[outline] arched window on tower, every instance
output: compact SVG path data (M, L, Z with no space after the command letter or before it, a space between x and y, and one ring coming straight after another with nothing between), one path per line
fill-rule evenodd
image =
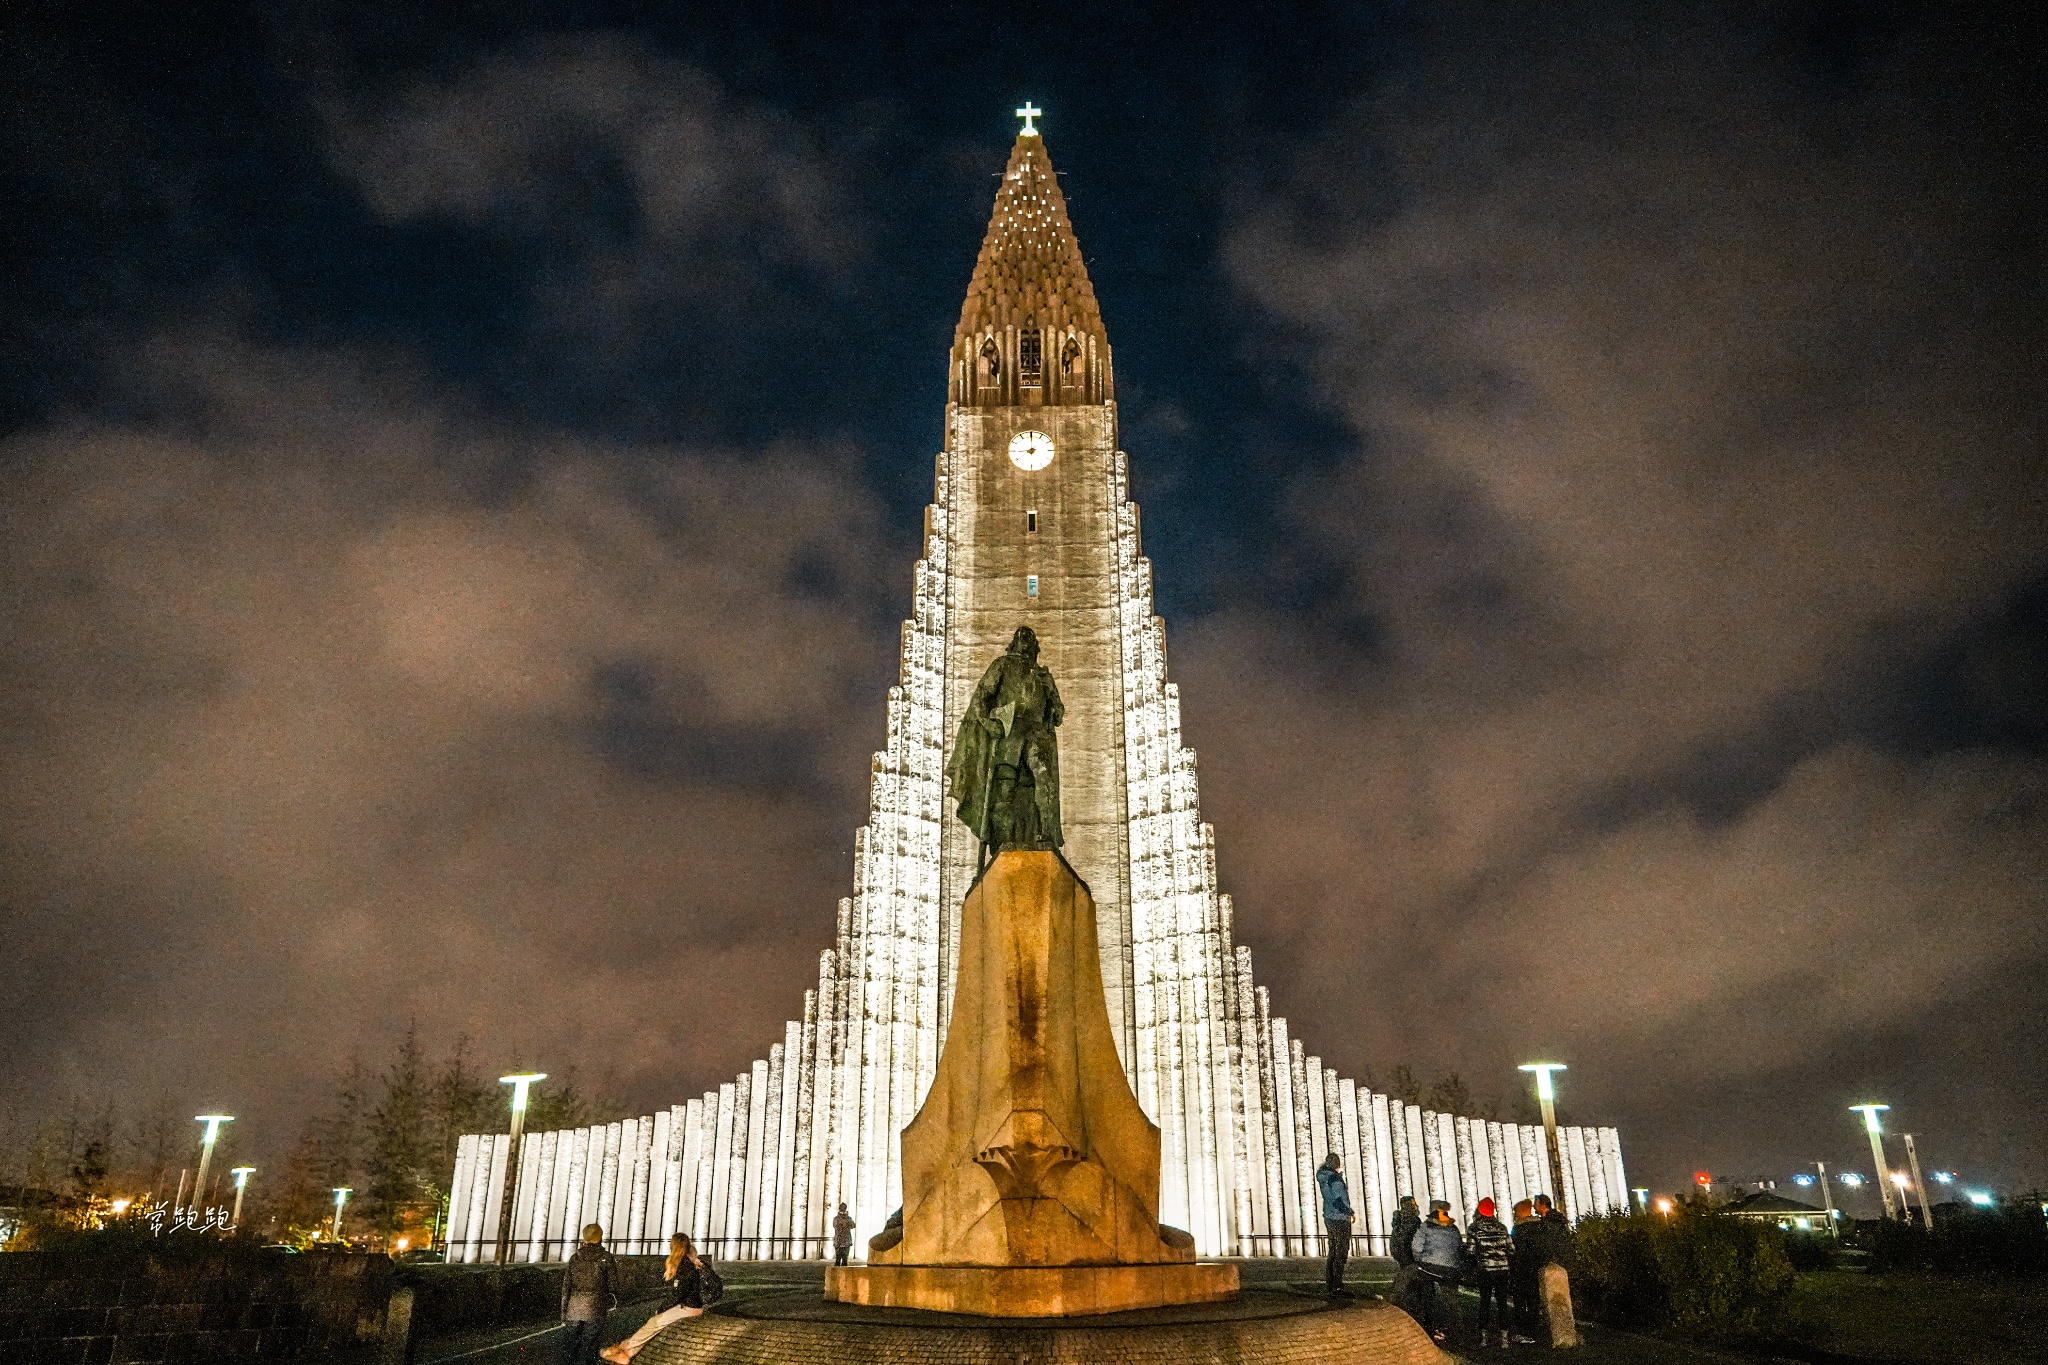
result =
M1000 384L1002 368L1001 352L993 336L988 336L979 351L982 382L983 386L994 387Z
M1079 386L1083 379L1081 360L1083 352L1076 336L1070 332L1065 338L1058 355L1062 386Z
M1026 328L1019 332L1019 358L1020 382L1025 386L1036 387L1042 384L1043 369L1042 362L1042 334L1038 328Z

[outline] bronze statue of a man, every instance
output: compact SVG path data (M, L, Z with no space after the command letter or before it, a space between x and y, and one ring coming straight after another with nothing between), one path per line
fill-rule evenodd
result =
M949 792L959 816L981 840L983 859L1004 849L1054 849L1062 846L1056 728L1064 719L1064 707L1050 672L1037 663L1039 648L1034 631L1019 626L1006 652L991 663L974 692L962 718L947 769Z

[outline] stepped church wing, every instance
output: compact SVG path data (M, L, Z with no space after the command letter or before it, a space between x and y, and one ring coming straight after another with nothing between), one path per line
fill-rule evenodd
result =
M1104 981L1120 1056L1142 1106L1162 1131L1161 1221L1191 1231L1201 1255L1319 1255L1320 1215L1313 1170L1327 1151L1341 1154L1369 1248L1382 1252L1398 1195L1445 1199L1463 1223L1481 1197L1507 1202L1552 1189L1543 1129L1428 1111L1361 1088L1311 1056L1254 980L1250 950L1232 941L1232 898L1219 892L1212 830L1200 818L1194 754L1182 744L1179 709L1117 433L1111 346L1043 139L1029 130L1014 143L950 351L946 426L895 686L887 694L885 748L874 755L869 821L856 835L853 884L798 1020L744 1073L662 1113L603 1126L525 1135L516 1154L503 1134L461 1138L447 1224L450 1261L494 1259L504 1197L511 1195L511 1259L561 1259L585 1222L603 1223L614 1250L658 1254L678 1229L723 1259L829 1256L831 1211L847 1202L862 1246L901 1202L899 1131L914 1117L932 1078L949 1011L961 901L976 872L978 840L945 806L945 747L982 673L1021 623L1032 626L1067 707L1059 738L1066 857L1094 894ZM1561 1128L1567 1215L1625 1208L1628 1194L1614 1128Z

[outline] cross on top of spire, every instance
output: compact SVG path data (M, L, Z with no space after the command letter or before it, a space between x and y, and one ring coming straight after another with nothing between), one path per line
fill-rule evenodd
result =
M1039 136L1034 121L1036 117L1042 116L1044 111L1027 100L1026 104L1014 111L1017 116L1024 120L1024 125L1020 131L1020 136Z

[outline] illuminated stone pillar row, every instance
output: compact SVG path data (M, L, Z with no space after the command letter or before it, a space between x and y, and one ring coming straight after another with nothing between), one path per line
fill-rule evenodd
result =
M522 1162L522 1181L526 1186L517 1205L515 1234L520 1244L516 1259L532 1263L545 1257L549 1203L557 1147L563 1135L559 1132L545 1132L524 1144L533 1152L531 1163Z
M1454 1201L1454 1217L1461 1227L1468 1225L1481 1194L1478 1189L1478 1161L1474 1151L1470 1120L1454 1115L1441 1115L1439 1125L1447 1128L1451 1136L1459 1191Z
M1609 1175L1609 1186L1610 1198L1621 1212L1627 1212L1631 1207L1630 1192L1622 1162L1618 1131L1610 1126L1599 1130L1603 1154Z
M1383 1237L1390 1235L1392 1219L1401 1190L1395 1164L1390 1121L1390 1103L1387 1095L1374 1093L1370 1097L1370 1103L1364 1111L1370 1115L1375 1182L1374 1188L1378 1195L1377 1204L1368 1204L1373 1233Z
M444 1235L447 1261L453 1263L466 1259L471 1221L471 1194L472 1174L477 1158L480 1135L471 1134L458 1137L455 1163L450 1182L449 1204Z

